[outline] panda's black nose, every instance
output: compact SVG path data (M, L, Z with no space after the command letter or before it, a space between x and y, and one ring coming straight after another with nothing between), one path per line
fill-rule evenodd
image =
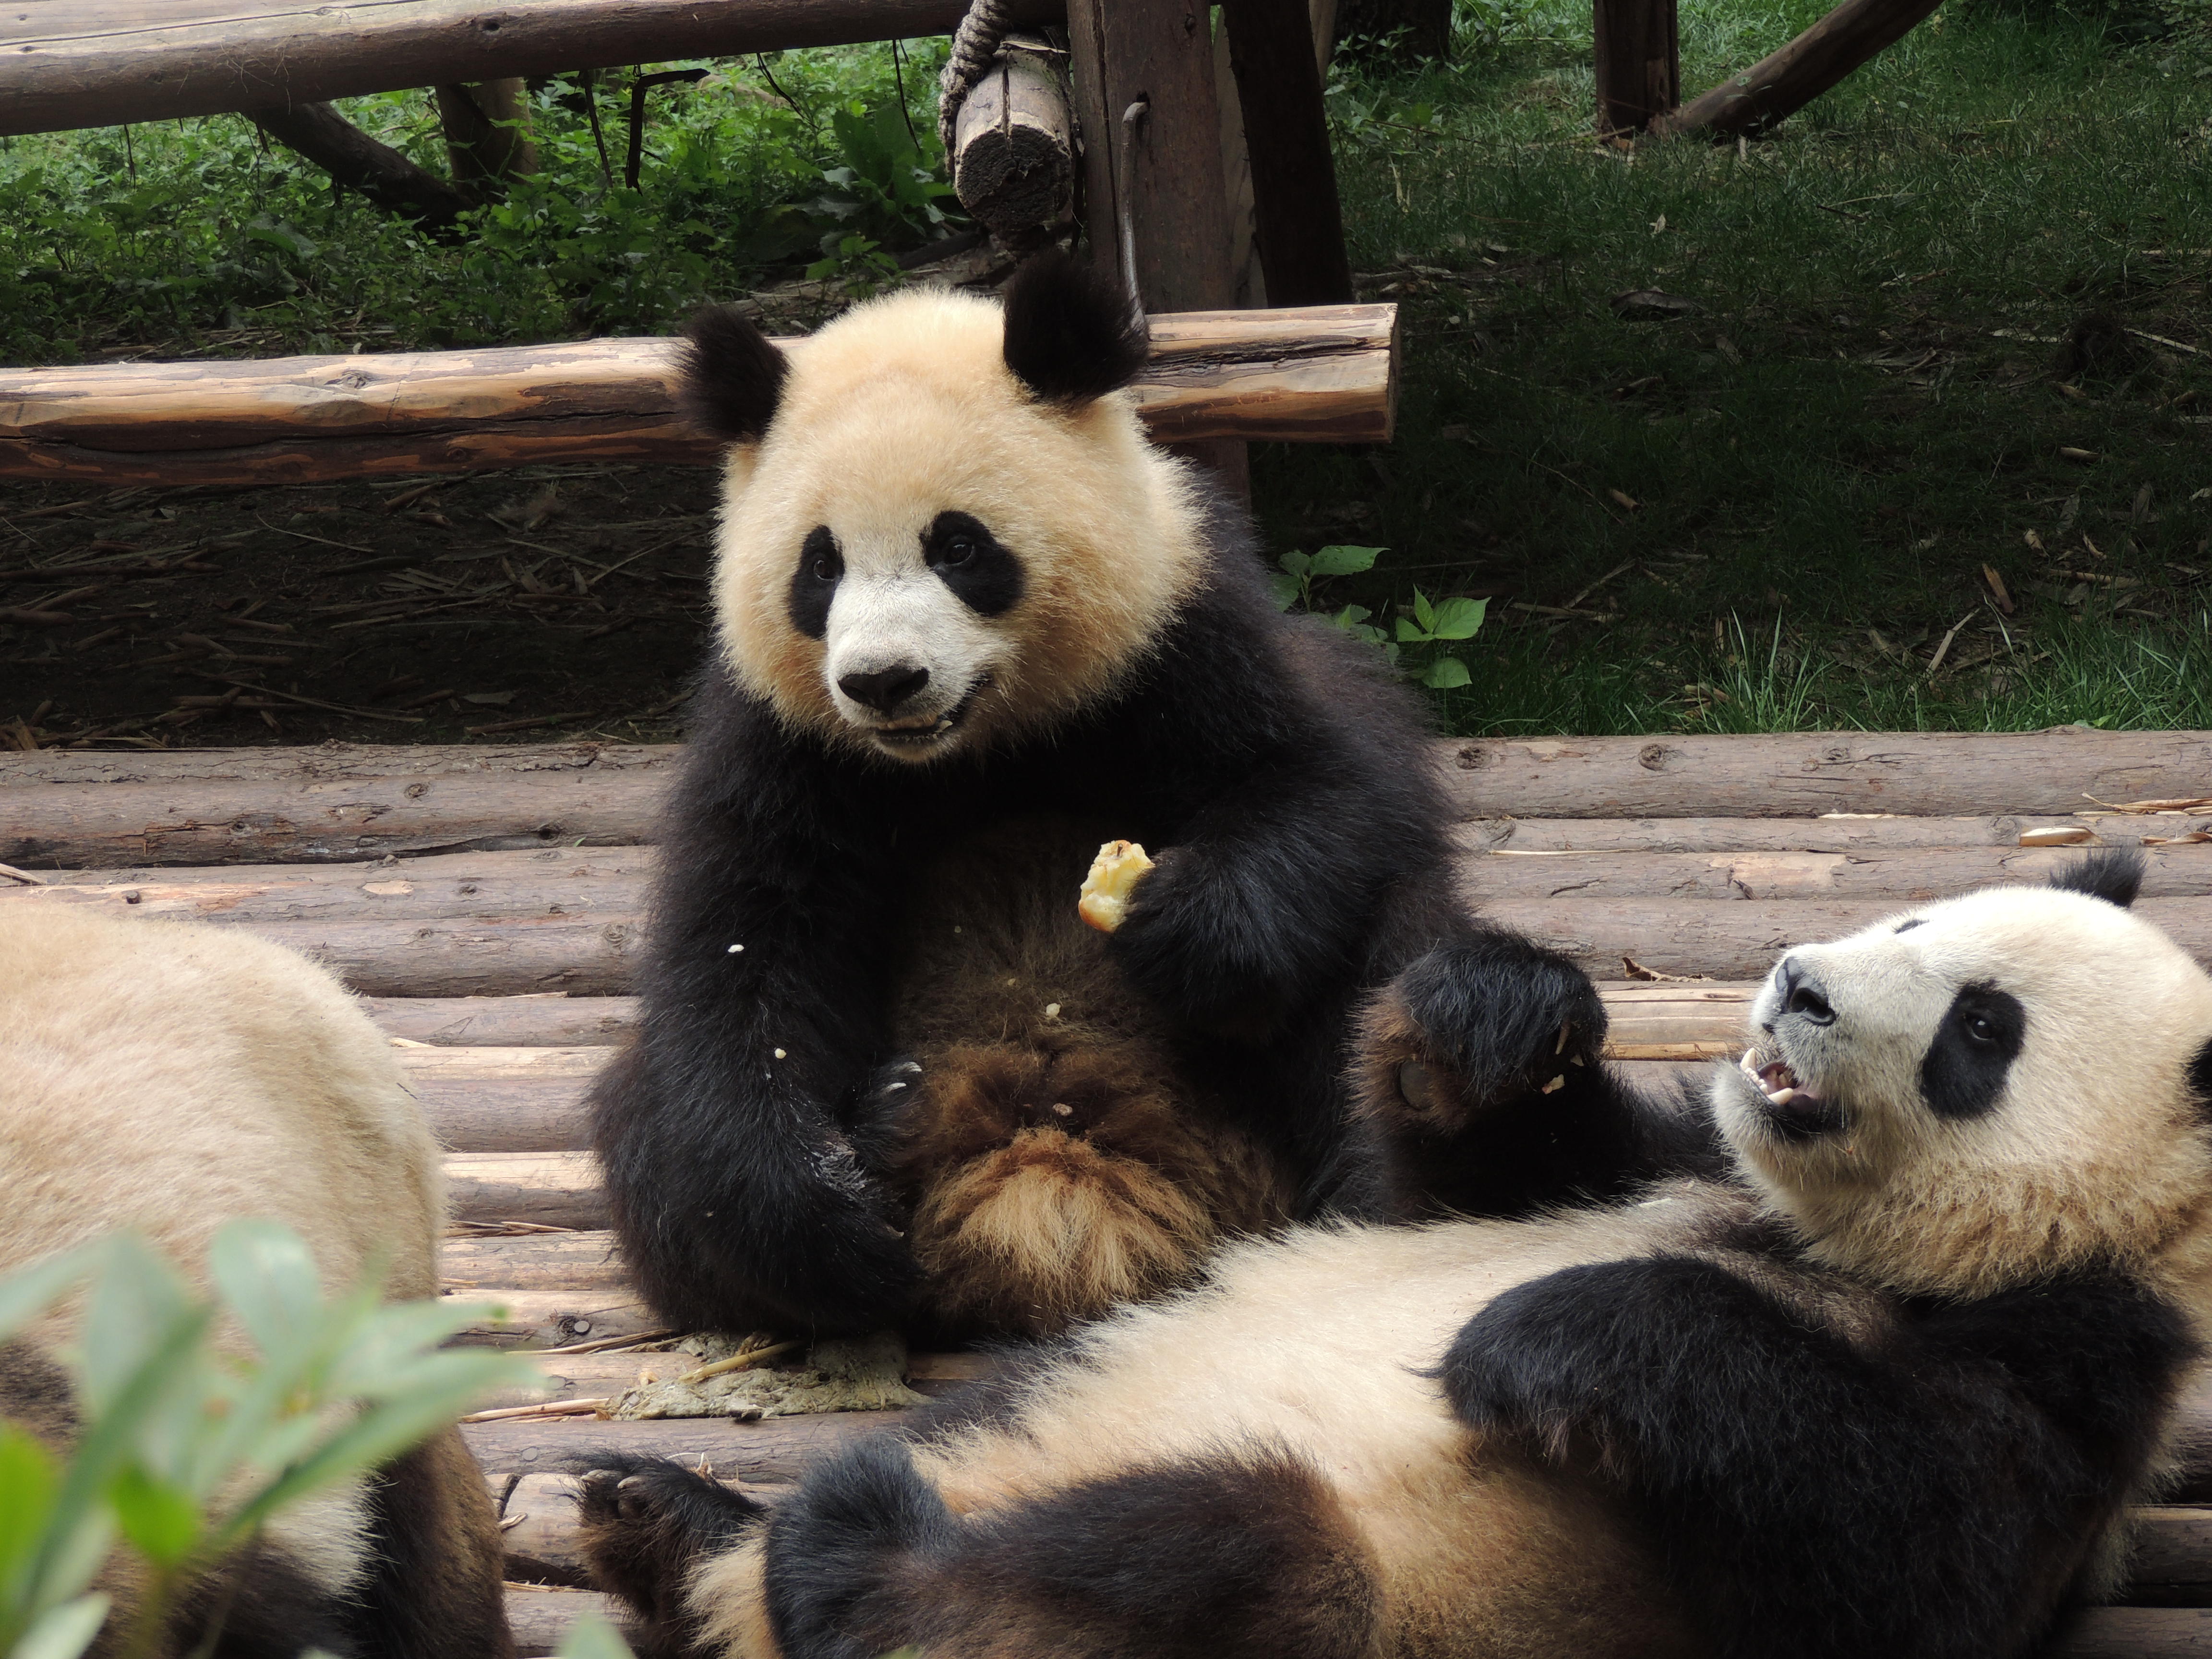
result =
M1777 969L1784 1012L1801 1015L1815 1024L1832 1024L1836 1016L1819 981L1792 957L1784 958Z
M849 698L882 714L890 714L925 689L930 677L927 670L902 664L878 672L842 675L837 683L840 690Z

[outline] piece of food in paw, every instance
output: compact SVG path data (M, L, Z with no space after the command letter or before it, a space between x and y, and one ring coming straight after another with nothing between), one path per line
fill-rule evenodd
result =
M1140 844L1119 839L1102 846L1082 884L1078 908L1081 918L1092 927L1109 933L1118 929L1126 918L1130 897L1138 881L1155 866Z

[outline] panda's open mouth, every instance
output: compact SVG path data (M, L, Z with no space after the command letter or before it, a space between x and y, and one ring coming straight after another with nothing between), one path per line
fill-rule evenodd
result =
M991 683L988 673L974 683L956 705L934 715L910 721L872 724L866 728L871 736L891 746L917 749L938 743L958 728L970 711L980 692Z
M1789 1139L1809 1139L1842 1129L1845 1124L1844 1114L1836 1103L1805 1085L1784 1060L1768 1057L1755 1048L1747 1049L1739 1062L1739 1068L1767 1102L1767 1118L1778 1133Z

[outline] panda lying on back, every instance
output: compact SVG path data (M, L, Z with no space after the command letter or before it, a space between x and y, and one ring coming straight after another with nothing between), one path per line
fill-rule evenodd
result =
M1574 1094L1602 1093L1601 1011L1586 981L1559 959L1469 918L1455 890L1445 804L1417 713L1362 645L1273 605L1243 529L1182 463L1149 444L1123 386L1146 360L1144 329L1111 285L1055 254L1019 272L1005 301L914 291L861 306L784 354L732 313L696 324L684 380L701 424L732 442L715 578L716 652L696 699L684 773L665 821L638 1039L597 1085L594 1133L625 1258L654 1308L683 1326L1044 1334L1189 1279L1216 1241L1317 1212L1391 1204L1352 1127L1344 1065L1368 998L1363 1064L1380 1077L1454 1055L1483 1095L1516 1096L1564 1075ZM1077 919L1078 884L1102 842L1136 840L1158 857L1110 939ZM1542 1178L1540 1145L1501 1166L1507 1186Z
M678 1466L610 1458L584 1479L587 1545L600 1577L653 1619L667 1650L762 1659L860 1659L908 1646L933 1659L1358 1659L1374 1655L1994 1659L2033 1650L2063 1603L2112 1582L2123 1508L2154 1484L2172 1398L2199 1340L2212 1284L2212 979L2166 937L2127 913L2141 871L2135 854L2040 890L1993 890L1925 907L1837 943L1790 951L1755 1000L1750 1054L1714 1077L1706 1120L1718 1176L1670 1178L1632 1203L1508 1221L1316 1228L1231 1249L1196 1291L1114 1316L1006 1386L833 1458L772 1513ZM1477 1111L1451 1127L1466 1155L1510 1128Z

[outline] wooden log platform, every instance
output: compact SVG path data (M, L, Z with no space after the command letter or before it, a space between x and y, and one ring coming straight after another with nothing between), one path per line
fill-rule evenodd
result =
M364 476L442 472L575 461L714 464L721 446L695 435L676 413L670 339L635 337L481 350L0 370L0 477L87 480L111 484L296 484ZM1393 432L1396 391L1396 307L1390 305L1340 305L1254 311L1189 311L1151 317L1152 357L1132 390L1151 435L1164 444L1224 438L1329 442L1388 442Z
M97 904L155 923L183 915L258 930L317 952L364 995L447 1148L457 1218L442 1263L449 1293L500 1305L466 1340L538 1354L543 1389L486 1402L489 1410L605 1399L656 1362L633 1346L664 1331L629 1285L583 1130L585 1091L635 1020L629 977L653 860L653 814L674 769L674 749L580 744L404 748L320 748L0 754L0 905ZM1597 979L1611 1017L1610 1062L1653 1080L1684 1077L1737 1052L1750 994L1780 951L1982 883L2039 880L2086 845L2142 845L2150 865L2142 910L2212 963L2212 733L2106 733L2069 728L2016 737L1888 734L1439 742L1435 757L1451 793L1464 886L1487 913L1567 948ZM580 1583L563 1467L578 1450L611 1444L697 1459L769 1502L823 1452L886 1421L886 1413L769 1420L607 1423L584 1412L494 1417L464 1428L508 1518L513 1615L526 1654L545 1654L580 1608L601 1605ZM2055 1651L2069 1659L2165 1659L2212 1651L2212 1373L2186 1402L2183 1484L2166 1505L2144 1511L2125 1604L2087 1612ZM975 1356L917 1354L915 1386L939 1393L981 1373Z

